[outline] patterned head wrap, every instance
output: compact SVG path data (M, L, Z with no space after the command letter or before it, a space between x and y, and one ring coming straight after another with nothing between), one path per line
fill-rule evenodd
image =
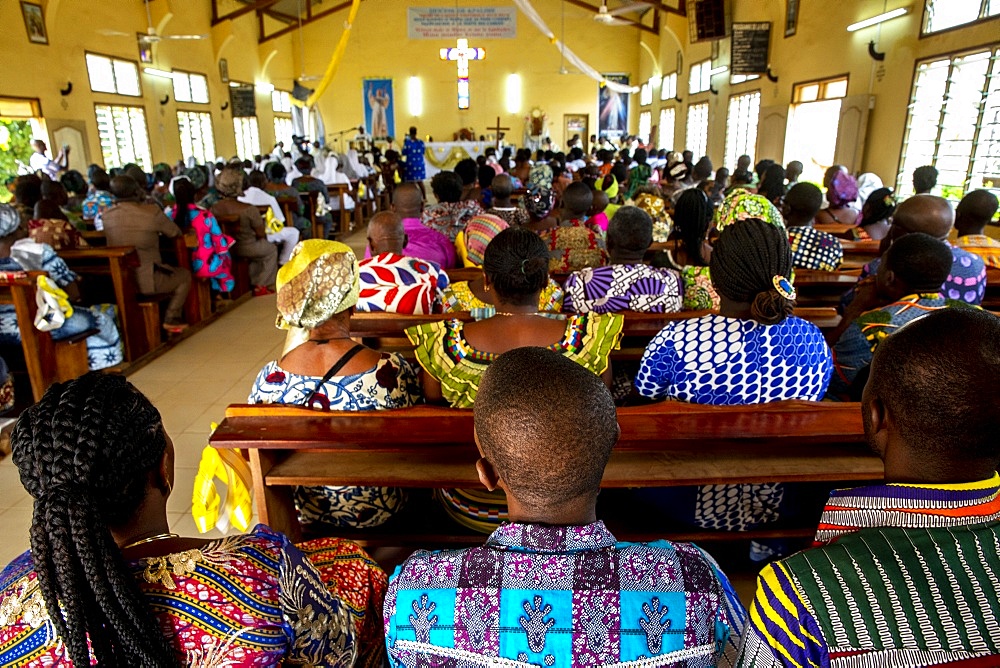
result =
M316 239L301 242L296 246L289 261L279 269L277 277L277 306L279 314L276 326L282 329L297 328L307 330L313 329L356 304L359 292L359 270L357 260L352 250L343 243Z
M670 216L665 212L665 202L662 197L648 193L641 193L635 198L634 205L649 214L653 221L653 236L654 242L661 243L667 241L673 229L673 222Z
M245 174L242 169L226 168L220 173L216 179L216 189L222 196L234 198L240 196L243 192L243 182Z
M9 236L15 232L20 225L20 216L17 210L12 206L8 204L0 204L0 239Z
M499 217L487 214L481 214L471 218L464 230L465 250L465 258L471 266L481 267L483 263L483 257L487 246L498 233L509 227L508 223Z
M182 174L190 180L196 192L205 186L207 179L205 171L203 169L196 167L185 169Z
M172 177L169 183L168 189L171 195L177 196L176 195L174 188L176 182L183 180L188 180L186 181L191 182L189 178L185 175L178 176Z
M783 218L776 206L765 197L751 193L742 189L736 189L726 198L716 211L715 216L715 226L720 233L728 226L741 220L756 218L773 225L783 230L785 229Z
M555 205L555 196L552 190L546 187L538 187L531 189L524 199L524 206L532 217L539 220L543 219L550 214Z
M831 184L827 191L827 199L831 207L836 208L842 207L858 199L858 188L857 183L853 176L841 170L835 175Z

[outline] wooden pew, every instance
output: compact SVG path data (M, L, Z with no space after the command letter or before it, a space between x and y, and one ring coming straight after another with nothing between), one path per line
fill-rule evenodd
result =
M18 277L11 275L0 276L0 303L14 305L20 333L24 367L29 377L33 398L36 403L53 383L71 380L88 372L89 366L86 339L97 331L89 330L56 342L49 332L42 332L34 327L37 306L35 297L37 277L46 272L29 272ZM18 370L17 360L8 359L12 373Z
M191 259L191 249L195 247L189 245L192 240L197 245L197 240L192 237L182 235L174 238L161 237L160 243L161 249L161 256L165 264L185 269L191 273L192 284L184 305L185 320L190 325L194 325L211 317L213 304L209 280L195 276Z
M110 247L60 251L59 255L74 272L89 279L81 283L81 289L89 303L99 303L103 301L113 301L117 307L126 361L133 362L151 350L159 340L159 322L156 323L156 338L151 338L147 325L148 318L140 304L134 270L139 264L137 252L132 246Z
M844 259L841 268L846 269L857 268L861 267L880 255L879 249L880 241L861 241L841 240L844 255Z
M250 292L251 288L249 274L249 261L234 255L230 249L235 286L230 296L234 299ZM224 216L215 216L223 232L234 239L238 238L240 225L240 219L238 214Z
M338 238L342 239L349 235L353 229L352 218L352 214L357 218L357 204L352 212L347 205L348 200L353 201L350 190L351 186L345 183L327 184L329 195L337 200L339 209L335 212L339 217L339 221L337 230ZM319 229L320 236L314 238L322 238L322 229Z
M259 520L297 540L302 534L292 499L293 485L360 485L427 488L480 487L474 463L479 456L473 441L472 411L428 406L388 411L354 412L323 412L278 405L258 406L232 405L209 441L215 448L239 448L247 451L254 480L254 497ZM654 487L703 484L877 480L883 477L882 463L866 446L859 404L788 401L756 406L719 407L671 402L619 409L618 418L622 433L603 477L603 488ZM384 528L362 531L336 531L369 546L467 544L484 540L449 522L424 527L418 523L393 521ZM686 530L679 533L660 526L636 526L606 518L621 540L647 540L666 537L703 540L810 534L816 526L764 530L739 534Z

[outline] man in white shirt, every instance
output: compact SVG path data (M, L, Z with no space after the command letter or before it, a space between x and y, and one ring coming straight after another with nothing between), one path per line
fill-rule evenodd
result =
M69 147L64 146L56 158L56 160L49 159L47 155L47 147L45 142L41 140L33 140L32 145L34 152L29 160L29 164L32 170L36 172L41 172L47 176L53 181L59 179L59 172L66 170L68 166L68 161Z
M257 206L269 206L275 219L285 224L285 216L276 198L264 189L267 183L267 178L264 173L258 170L253 170L248 176L249 186L238 199L238 201ZM277 244L280 248L278 259L279 266L285 264L290 258L293 250L300 238L299 230L292 226L284 226L277 232L272 232L269 228L266 234L268 241Z

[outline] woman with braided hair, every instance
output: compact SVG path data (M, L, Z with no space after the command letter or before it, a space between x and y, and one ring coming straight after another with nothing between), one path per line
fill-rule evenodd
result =
M684 310L718 309L719 297L712 286L709 271L709 261L713 250L708 240L712 225L714 207L708 195L701 188L691 188L682 192L674 206L673 221L680 238L673 242L673 248L658 253L652 262L654 266L675 269L680 273L683 284L683 297L682 306Z
M795 399L818 401L824 396L833 370L831 352L818 327L793 315L795 291L792 285L792 259L786 233L776 225L757 218L733 218L724 223L710 259L711 280L720 297L719 313L670 323L650 341L643 356L635 385L640 395L654 400L671 399L701 404L744 405ZM657 489L643 497L647 503L663 510L673 517L708 529L747 530L778 517L785 489L780 484L688 487L673 493ZM765 549L754 558L770 556Z
M12 434L13 459L25 488L35 498L29 550L0 572L0 665L116 666L264 666L286 662L329 666L376 665L382 661L381 618L370 614L380 609L386 577L361 549L346 541L316 540L296 547L285 537L260 524L251 533L210 541L169 533L166 506L174 481L174 451L155 406L121 376L91 372L73 381L52 386L38 404L23 412Z

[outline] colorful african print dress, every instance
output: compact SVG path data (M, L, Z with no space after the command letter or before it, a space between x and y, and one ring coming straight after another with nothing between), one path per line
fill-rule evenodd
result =
M789 242L792 253L793 266L797 268L826 271L836 271L839 267L843 260L843 249L839 239L826 232L818 230L810 226L797 226L789 228L788 232Z
M831 353L818 326L796 317L790 317L775 325L765 325L752 321L712 314L698 318L671 322L652 339L643 356L635 384L640 395L655 400L671 399L700 404L721 405L750 405L793 399L818 401L824 396L832 373ZM635 496L673 519L704 528L744 532L763 523L776 521L788 509L798 509L786 492L790 487L776 483L762 484L718 485L637 491ZM764 556L766 547L758 544L755 555Z
M406 334L415 347L416 358L425 371L441 384L442 395L451 407L469 408L473 406L482 374L498 354L477 350L468 343L464 336L464 323L456 319L424 324L407 329ZM548 347L601 376L608 367L610 352L619 348L624 321L621 315L589 315L568 315L563 339ZM478 531L489 533L500 523L506 520L506 501L502 492L492 493L485 490L450 490L440 490L446 511L459 523Z
M384 654L378 612L386 586L386 576L361 548L346 540L322 539L295 546L284 536L260 524L247 534L212 541L201 548L129 563L136 581L174 648L180 666L226 667L274 666L284 661L300 665L325 666L380 665ZM0 666L67 666L71 663L44 606L30 551L25 553L0 572Z
M479 320L490 318L497 313L494 305L483 302L477 298L469 287L468 281L461 281L450 285L444 292L443 300L445 313L451 313L467 311L471 313L474 319ZM540 294L538 304L539 313L560 313L563 307L564 297L564 290L557 282L550 278L547 285Z
M903 484L875 485L832 492L816 533L816 548L764 567L760 575L739 664L747 668L787 666L828 666L842 668L895 666L911 668L938 666L981 668L1000 666L1000 476L974 483L929 485Z
M828 399L851 400L852 387L859 372L871 363L875 350L883 340L904 325L942 308L973 308L964 302L946 298L939 294L928 293L909 295L883 307L866 312L857 318L844 332L833 347L834 373L829 386Z
M747 615L727 578L710 557L693 544L659 541L647 544L618 542L601 521L586 525L558 526L512 523L496 529L483 545L468 550L414 553L394 574L384 605L384 624L390 662L394 668L409 666L481 666L571 668L595 666L630 668L733 666Z
M331 377L313 397L310 407L321 410L356 411L381 410L413 406L420 400L421 395L417 376L410 364L396 353L383 353L378 363L370 370L356 374ZM406 494L401 488L381 487L301 486L295 489L295 500L301 522L356 528L377 526L387 521L405 504ZM249 404L284 404L304 406L307 398L317 387L322 377L295 374L281 368L277 360L269 363L259 372L248 399Z
M1000 267L1000 240L995 239L985 235L966 235L957 238L955 245L978 256L983 260L987 267Z
M422 217L422 224L447 236L450 241L454 243L459 233L473 217L484 212L479 203L473 200L462 200L454 203L441 202L424 210Z
M949 274L941 288L940 292L944 297L954 300L960 300L969 304L978 306L982 301L985 294L986 282L986 266L982 258L964 249L954 246L950 246L953 257L953 264ZM859 282L870 275L876 275L882 258L876 258L862 268L859 278ZM855 288L851 288L841 299L841 305L846 306L853 300Z
M356 310L362 312L386 312L408 314L432 314L441 303L441 290L448 286L448 275L432 263L416 258L387 253L383 253L376 256L359 261L359 274L360 290Z
M656 268L643 264L630 265L617 264L601 267L584 269L570 274L564 285L566 296L562 307L566 312L601 313L628 311L667 313L680 311L682 302L680 280L677 272L669 269Z
M228 249L235 243L232 238L224 234L219 224L211 212L191 204L189 210L191 231L196 241L196 245L191 252L191 268L195 277L210 279L211 289L217 292L231 292L235 287L235 281L232 270L232 259ZM174 219L173 206L164 211L168 218Z

